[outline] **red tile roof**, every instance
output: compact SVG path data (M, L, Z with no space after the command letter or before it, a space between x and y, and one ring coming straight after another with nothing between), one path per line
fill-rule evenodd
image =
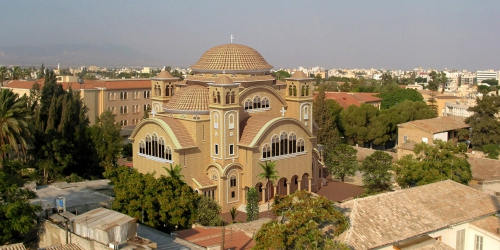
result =
M378 93L367 93L347 92L325 92L325 99L328 100L335 100L338 104L346 110L349 106L354 105L359 107L362 103L368 103L381 102L382 100L381 98L373 96L374 95ZM317 93L315 93L314 98L316 98Z
M427 119L411 121L403 124L409 124L416 127L428 132L435 134L436 133L460 129L469 128L470 126L464 122L464 118L456 116L443 116L441 117Z
M183 230L176 233L178 233L177 237L181 238L201 246L205 247L217 245L222 243L222 228L206 228L198 227L196 228ZM255 246L255 242L252 238L247 235L242 231L225 230L224 249L250 249Z

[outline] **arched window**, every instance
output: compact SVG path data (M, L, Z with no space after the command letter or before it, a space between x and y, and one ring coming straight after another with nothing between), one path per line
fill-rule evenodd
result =
M217 97L215 91L213 91L213 103L217 103Z
M164 158L165 158L166 154L165 153L165 142L163 138L160 138L159 141L159 156L157 157Z
M265 144L262 149L262 155L263 157L261 158L267 158L271 157L270 152L271 154L271 149L269 145L270 144Z
M172 161L172 150L170 146L167 146L165 150L165 159L171 161Z
M304 106L304 113L303 117L304 119L308 119L309 107L308 106Z
M282 132L280 136L280 155L288 154L288 146L287 148L288 142L288 136L286 132Z
M165 96L170 96L170 88L171 88L170 84L168 85L166 85L165 88Z
M297 144L296 137L295 133L290 133L289 138L289 153L294 153L298 152L296 150L297 145L296 147Z
M293 96L297 96L297 90L296 86L293 86Z
M214 128L217 129L218 129L218 127L219 119L218 114L214 114L214 119L213 124L214 122Z
M221 98L219 90L217 93L217 103L221 104L219 103L221 103Z
M299 139L297 145L297 152L304 152L305 150L305 144L303 139Z
M261 108L261 100L260 96L255 96L253 100L253 107L254 109Z
M144 154L145 154L145 145L144 141L141 141L139 144L139 153Z
M267 97L263 97L261 103L262 103L261 107L264 108L269 108L269 99Z
M289 86L288 90L289 88L289 96L293 96L293 85L292 85L290 86Z
M304 96L305 94L305 86L302 86L301 91L301 96Z
M246 99L245 104L245 108L244 108L245 110L252 109L253 105L253 103L251 99Z
M229 124L229 129L234 129L234 116L235 115L231 114L228 116Z
M235 175L232 175L230 178L230 187L236 187L237 185L237 180Z
M307 85L306 88L306 94L304 95L309 96L309 85Z
M152 139L152 154L150 155L157 157L158 155L158 136L155 134L153 134Z
M275 134L272 138L272 146L271 144L272 156L275 157L273 156L278 156L279 154L279 137L276 135Z
M234 104L235 102L235 92L233 91L231 91L231 103Z
M150 135L147 135L146 138L146 155L151 155L151 139Z
M230 102L230 94L229 90L226 94L226 104L229 104Z

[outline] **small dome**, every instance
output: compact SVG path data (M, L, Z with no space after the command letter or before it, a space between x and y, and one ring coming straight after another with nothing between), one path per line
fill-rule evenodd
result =
M313 79L309 77L304 73L305 72L300 71L295 71L289 79Z
M175 77L174 77L170 74L171 73L165 70L164 70L159 73L159 74L154 77L151 78L154 79L179 79Z
M197 85L193 85L184 88L176 93L172 98L164 107L169 110L184 111L207 111L209 102L209 93L208 88L203 86Z
M217 78L215 82L213 83L216 84L234 84L234 83L229 77L225 76L220 76L222 77Z
M256 71L269 70L273 68L270 64L269 65L259 52L247 46L238 44L224 44L212 48L204 53L195 65L190 68L197 72L218 71L250 71L254 70Z

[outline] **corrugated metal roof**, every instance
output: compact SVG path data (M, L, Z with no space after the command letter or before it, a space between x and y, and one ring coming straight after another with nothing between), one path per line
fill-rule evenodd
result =
M17 243L19 244L15 244L0 246L0 250L26 250L26 249L23 243Z

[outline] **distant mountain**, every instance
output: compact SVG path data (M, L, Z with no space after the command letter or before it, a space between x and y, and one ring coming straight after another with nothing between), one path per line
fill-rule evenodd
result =
M60 63L62 67L73 67L93 65L106 66L154 66L161 65L162 60L151 55L137 51L127 46L111 44L98 45L88 44L52 44L54 45L30 46L0 46L0 65L8 65L31 66L44 64L47 65L56 65Z

